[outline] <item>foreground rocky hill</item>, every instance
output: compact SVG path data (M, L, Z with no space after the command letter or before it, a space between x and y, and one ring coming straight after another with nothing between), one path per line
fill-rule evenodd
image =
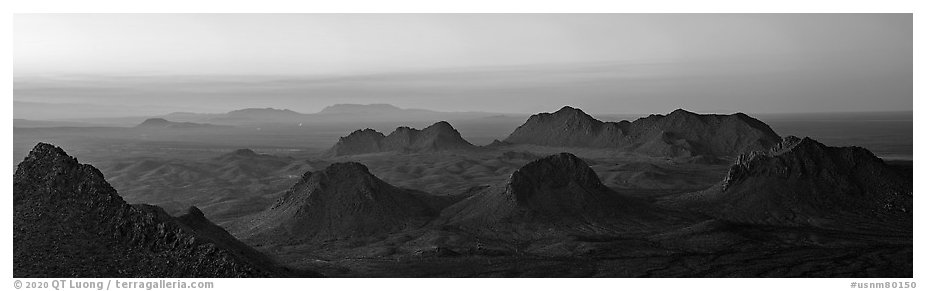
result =
M865 149L857 147L829 147L809 138L800 138L789 136L784 141L765 151L758 151L741 155L731 167L727 176L719 183L710 189L684 196L679 200L681 204L727 220L746 223L772 225L804 225L840 229L898 230L909 231L912 226L912 180Z
M447 218L447 224L496 228L504 224L535 223L576 227L599 226L639 219L648 208L642 202L621 195L603 185L594 171L581 159L569 153L562 153L537 159L514 171L504 185L495 185L487 187L468 198L445 209L441 215Z
M421 130L407 127L399 127L387 136L372 129L357 130L345 137L340 138L338 142L329 151L329 155L338 156L383 152L430 152L450 150L469 150L477 148L464 139L457 130L444 120L436 123Z
M128 205L93 166L82 164L59 148L49 144L39 143L18 166L13 178L14 229L13 246L14 277L256 277L279 276L315 276L319 274L309 272L297 273L277 266L264 256L238 241L222 229L208 221L197 208L192 208L180 218L170 216L159 207L148 205Z
M306 172L300 181L284 194L268 209L244 220L237 233L248 240L278 244L285 243L306 242L330 239L342 239L359 238L397 231L408 228L422 226L439 212L423 192L395 187L372 175L364 165L352 162L332 164L323 170L315 172Z
M507 137L504 142L515 144L529 144L547 146L568 147L615 148L654 156L687 157L703 155L720 157L725 156L734 156L741 153L768 148L782 139L767 125L742 113L727 115L702 115L679 109L667 115L653 115L633 121L605 122L598 120L578 109L567 106L553 113L541 113L532 116Z

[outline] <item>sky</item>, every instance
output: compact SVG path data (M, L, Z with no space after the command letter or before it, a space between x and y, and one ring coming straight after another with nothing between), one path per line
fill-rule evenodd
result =
M538 112L570 105L601 113L668 112L675 108L714 112L823 112L912 110L912 15L908 14L19 14L14 16L14 101L120 106L113 114L151 114L164 111L220 112L247 107L273 107L312 112L335 103L390 103L398 106L449 111Z

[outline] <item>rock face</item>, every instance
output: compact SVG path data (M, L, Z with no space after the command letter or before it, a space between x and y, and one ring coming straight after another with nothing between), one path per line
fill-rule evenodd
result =
M266 258L235 239L222 229L207 220L198 209L192 208L190 213L179 218L172 217L155 205L128 205L104 179L102 173L92 166L81 164L58 147L40 142L19 165L13 179L14 227L14 276L21 277L242 277L287 275L283 269L276 267Z
M339 156L383 152L428 152L452 150L469 150L477 148L464 139L457 130L444 120L436 123L421 130L407 127L399 127L387 136L372 129L357 130L345 137L340 138L337 144L328 152L332 155Z
M449 224L468 225L495 225L502 223L599 224L635 212L634 208L643 206L637 201L620 195L603 185L594 171L581 159L569 153L561 153L536 160L515 171L504 185L488 187L466 199L445 209L442 213L442 217L446 217Z
M278 243L290 241L295 242L341 238L358 238L400 230L409 227L421 226L438 213L427 200L425 193L395 187L372 175L364 165L352 162L333 164L321 171L305 173L302 179L298 182L269 208L249 219L241 232L241 236L258 241L268 240Z
M702 155L719 156L733 156L745 152L764 149L780 141L780 137L767 125L742 113L730 115L701 115L679 109L667 115L653 115L630 122L602 122L578 109L566 106L554 113L542 113L531 116L526 123L519 126L504 142L550 146L609 148L617 148L657 156L682 157Z
M912 180L893 169L869 151L858 147L829 147L809 138L790 137L766 151L758 151L741 155L731 167L726 178L714 187L690 197L689 205L725 219L741 222L764 224L805 225L840 228L872 227L879 221L904 221L912 218Z

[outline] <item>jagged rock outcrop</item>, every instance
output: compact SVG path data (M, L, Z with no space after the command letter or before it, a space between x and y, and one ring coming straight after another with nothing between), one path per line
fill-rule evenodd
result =
M479 192L464 200L445 209L441 215L450 225L481 225L493 228L512 223L539 223L559 225L581 224L588 225L597 225L606 224L638 214L648 208L640 202L620 195L602 184L597 175L583 160L569 153L561 153L536 160L513 172L505 184L481 188Z
M532 116L503 141L510 143L552 146L607 148L618 148L654 156L685 157L702 155L719 156L731 156L750 151L764 149L780 141L780 137L767 125L742 113L727 115L701 115L678 109L667 115L653 115L633 121L605 122L598 120L578 109L567 106L554 113L541 113Z
M290 272L278 267L255 251L244 245L207 220L195 209L183 217L176 219L154 205L128 205L105 180L101 172L92 166L79 163L59 148L49 144L39 143L19 165L13 178L14 276L19 277L257 277L286 275Z
M381 180L370 173L366 166L353 162L332 164L323 170L315 172L306 172L300 181L282 196L269 208L264 211L246 219L240 229L239 236L255 241L272 243L303 242L317 240L361 238L423 225L439 212L429 201L426 193L395 187Z
M464 139L457 130L444 120L420 130L408 127L399 127L387 136L372 129L357 130L345 137L340 138L338 142L329 152L332 156L337 156L383 152L428 152L452 150L469 150L477 148Z
M809 138L800 138L789 136L780 143L765 151L757 151L741 155L731 167L723 181L710 189L686 196L684 204L714 216L738 222L781 225L808 225L831 228L871 228L884 221L905 221L912 218L912 180L902 175L866 149L858 147L829 147Z

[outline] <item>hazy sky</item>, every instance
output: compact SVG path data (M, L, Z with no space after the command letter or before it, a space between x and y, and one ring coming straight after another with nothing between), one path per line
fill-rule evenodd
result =
M107 104L213 111L223 111L244 107L281 107L310 112L335 103L391 103L398 106L457 111L535 112L570 105L586 107L591 112L662 112L680 107L705 111L782 112L912 110L912 16L908 14L93 14L29 15L14 16L14 100L36 102Z

